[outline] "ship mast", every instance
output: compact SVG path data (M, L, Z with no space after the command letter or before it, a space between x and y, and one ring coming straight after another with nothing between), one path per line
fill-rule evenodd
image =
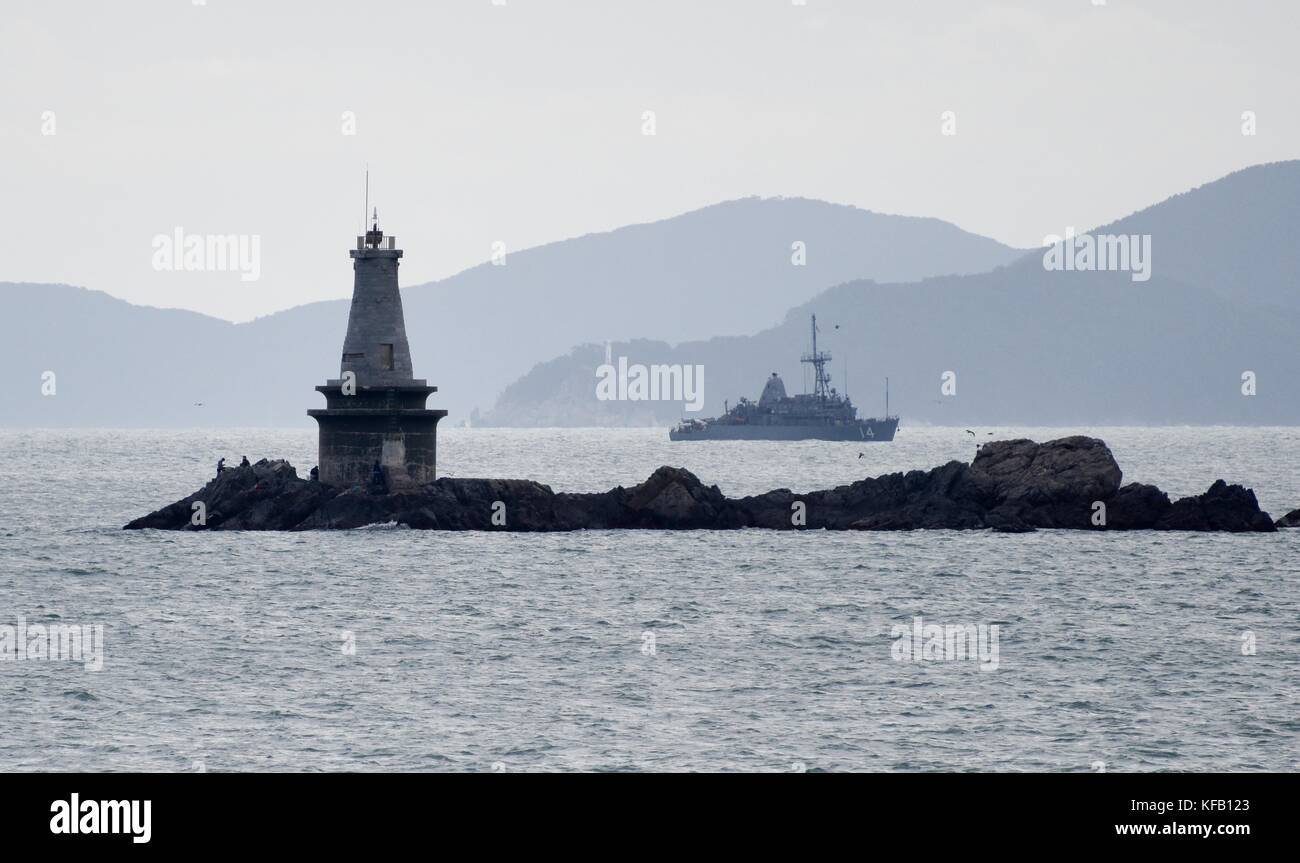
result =
M825 365L833 358L830 353L817 351L817 330L816 317L814 313L811 324L812 332L812 353L803 355L801 359L801 363L809 363L813 365L815 370L815 385L814 394L824 403L829 394L830 375L825 371Z

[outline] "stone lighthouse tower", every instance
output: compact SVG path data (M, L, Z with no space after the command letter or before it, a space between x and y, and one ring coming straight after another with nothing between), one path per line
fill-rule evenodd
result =
M375 462L380 463L389 489L411 488L435 480L436 459L436 426L447 411L425 409L426 398L438 389L414 378L397 275L401 250L396 248L395 236L385 237L378 227L376 210L372 227L350 252L354 270L354 287L346 336L342 351L340 378L314 388L326 396L327 407L307 411L319 424L319 469L321 482L341 486L370 483Z

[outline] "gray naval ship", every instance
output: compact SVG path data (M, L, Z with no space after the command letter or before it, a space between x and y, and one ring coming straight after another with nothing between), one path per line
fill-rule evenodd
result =
M813 393L789 396L780 377L774 372L766 382L757 404L743 397L735 407L727 408L723 416L704 420L684 420L669 432L670 441L711 440L777 440L892 441L900 418L888 414L888 379L886 385L885 418L859 419L849 396L839 394L831 385L826 366L832 354L817 349L817 325L815 314L812 318L812 353L803 355L801 361L814 367L815 388Z

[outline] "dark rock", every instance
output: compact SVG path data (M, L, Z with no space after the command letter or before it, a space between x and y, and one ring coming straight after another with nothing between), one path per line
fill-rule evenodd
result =
M1008 528L1018 520L1034 527L1092 529L1093 502L1111 499L1120 487L1122 472L1106 445L1098 439L1081 436L1072 436L1041 445L1026 439L991 442L981 447L970 469L975 484L982 489L988 487L1002 514L999 521L1006 520Z
M1300 527L1300 508L1290 512L1275 522L1276 528L1293 528Z
M557 531L588 529L735 529L739 528L860 530L989 529L1001 532L1025 532L1040 528L1265 531L1275 529L1250 490L1217 482L1205 494L1172 503L1154 486L1135 484L1119 487L1123 475L1104 442L1088 437L1070 437L1041 444L1023 439L985 443L971 465L954 461L928 471L889 474L830 489L803 493L783 489L731 500L684 468L661 467L640 485L597 493L556 493L537 481L442 478L417 489L381 494L302 480L287 462L263 460L249 467L230 470L193 495L128 524L127 528L246 530L345 529L392 522L420 529L451 530ZM194 524L195 502L206 507L206 524ZM1105 524L1092 524L1099 502L1106 507Z
M1147 529L1154 528L1158 521L1172 508L1167 494L1154 486L1144 484L1132 483L1122 487L1113 499L1106 503L1106 528L1118 530Z
M287 461L263 459L247 467L229 468L197 492L160 510L131 522L126 529L155 528L179 530L287 530L297 526L338 494L338 489L299 479L294 468Z
M1243 532L1252 531L1269 532L1277 530L1268 514L1260 511L1254 492L1239 485L1228 485L1220 478L1204 494L1177 500L1155 525L1155 529L1166 530L1216 531Z
M1008 503L996 507L989 511L985 517L985 524L996 532L1011 533L1022 533L1035 531L1036 527L1032 523L1032 514L1023 507Z
M622 503L637 527L676 529L696 527L700 525L716 523L727 504L727 500L716 486L705 487L695 475L682 468L660 467L645 482L628 491Z
M1025 439L989 442L980 448L971 466L971 471L989 478L994 484L994 493L1004 500L1037 506L1058 502L1072 502L1083 499L1102 500L1113 496L1119 488L1122 474L1109 449L1101 440L1083 436L1073 436L1041 444Z

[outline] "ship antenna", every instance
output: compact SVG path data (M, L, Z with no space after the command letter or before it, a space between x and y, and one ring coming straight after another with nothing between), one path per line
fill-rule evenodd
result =
M365 199L363 213L363 221L362 230L365 234L365 223L370 209L368 201L369 169L367 164L365 172Z
M812 343L812 354L802 356L800 362L810 364L814 367L815 379L815 394L823 404L828 395L830 377L825 370L825 364L832 359L832 354L821 352L817 349L817 328L815 315L813 315L811 327Z
M816 357L818 352L817 349L817 327L815 314L813 314L811 320L812 342L812 346L813 356Z
M817 352L816 337L816 322L815 313L811 317L811 344L812 356L815 358ZM815 361L813 364L814 378L814 395L818 394L819 376L816 375Z

